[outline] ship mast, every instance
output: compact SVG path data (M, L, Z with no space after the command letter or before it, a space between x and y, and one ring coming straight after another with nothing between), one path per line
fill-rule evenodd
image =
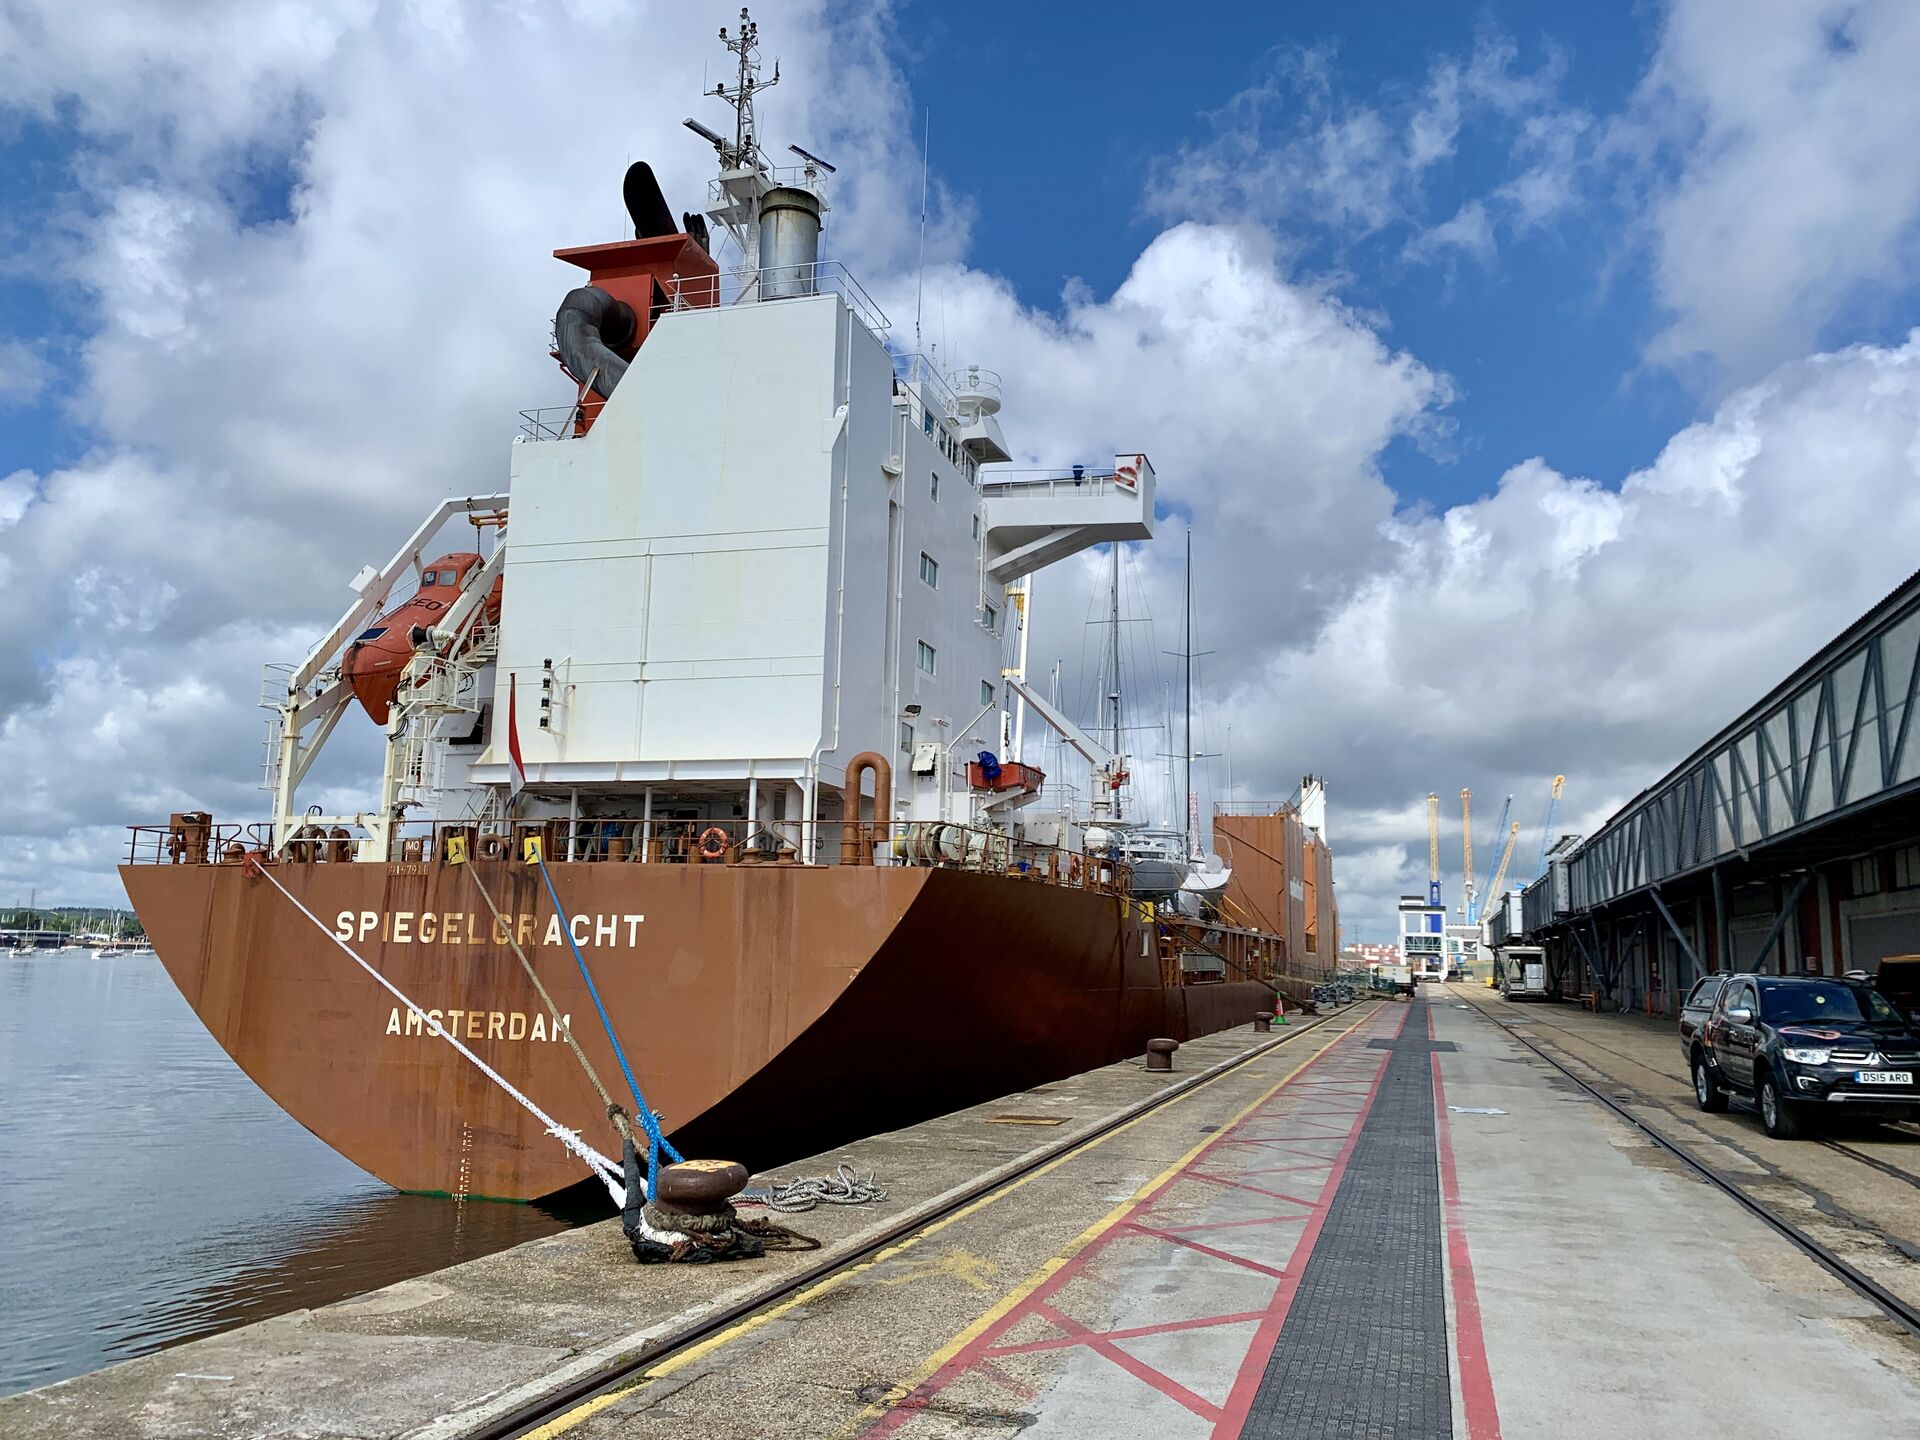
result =
M1186 531L1183 656L1184 670L1184 726L1183 745L1184 763L1183 790L1185 801L1185 824L1189 857L1198 857L1196 802L1192 781L1193 742L1192 736L1192 531L1190 525Z
M735 111L733 140L688 117L682 124L713 146L720 165L714 202L705 212L731 236L743 259L738 273L749 283L759 269L759 215L762 198L776 186L760 150L755 107L756 96L779 83L780 72L777 58L771 79L760 80L758 27L745 7L741 9L739 30L730 36L727 27L720 27L719 38L736 59L736 77L733 86L718 81L705 95L720 99ZM807 174L810 186L822 163L808 156Z
M720 27L719 38L737 58L737 79L732 91L723 83L717 83L710 94L729 104L736 112L735 137L731 150L721 150L722 163L729 168L761 169L756 133L754 106L756 94L780 83L779 65L776 59L773 77L762 83L758 77L758 28L746 7L741 7L739 34L730 38L726 27Z
M1116 756L1123 755L1120 666L1120 624L1119 607L1120 585L1120 545L1116 542L1111 547L1111 564L1109 594L1110 668L1112 685L1109 696L1111 715L1111 751ZM1115 820L1121 819L1119 791L1115 789L1113 796Z

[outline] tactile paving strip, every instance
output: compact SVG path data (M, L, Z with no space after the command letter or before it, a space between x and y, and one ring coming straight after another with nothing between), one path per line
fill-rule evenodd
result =
M1418 1004L1399 1040L1368 1042L1393 1051L1242 1429L1243 1436L1286 1436L1293 1440L1352 1440L1356 1437L1451 1439L1453 1431L1431 1053L1444 1046L1429 1041L1425 1002Z

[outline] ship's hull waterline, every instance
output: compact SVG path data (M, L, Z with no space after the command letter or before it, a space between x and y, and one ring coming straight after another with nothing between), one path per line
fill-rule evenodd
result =
M1168 987L1138 911L1123 898L1004 876L902 867L553 864L553 879L642 1088L683 1150L769 1167L872 1133L1137 1055L1154 1035L1185 1039L1250 1021L1273 992L1251 982ZM400 1190L509 1199L536 1199L581 1181L586 1171L532 1116L444 1041L434 1038L271 885L237 865L127 865L121 876L163 964L212 1035L279 1106L338 1152ZM353 863L276 865L273 875L326 925L550 1115L605 1151L615 1143L600 1102L533 990L473 881L484 884L606 1084L626 1100L618 1066L537 872L506 861L462 865Z

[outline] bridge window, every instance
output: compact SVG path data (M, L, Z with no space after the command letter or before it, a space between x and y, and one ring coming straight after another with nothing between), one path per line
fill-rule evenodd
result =
M930 472L930 497L936 504L939 499L939 482L940 478L937 472Z
M917 642L917 668L922 672L930 676L935 675L936 671L937 658L935 648L922 640Z
M922 552L920 556L919 574L922 581L930 587L937 589L939 564L927 552Z

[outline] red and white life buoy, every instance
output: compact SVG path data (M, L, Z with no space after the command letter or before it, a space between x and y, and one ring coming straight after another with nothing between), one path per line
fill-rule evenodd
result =
M720 826L710 826L700 834L696 843L698 851L704 860L711 862L722 859L727 853L729 842L726 832Z

